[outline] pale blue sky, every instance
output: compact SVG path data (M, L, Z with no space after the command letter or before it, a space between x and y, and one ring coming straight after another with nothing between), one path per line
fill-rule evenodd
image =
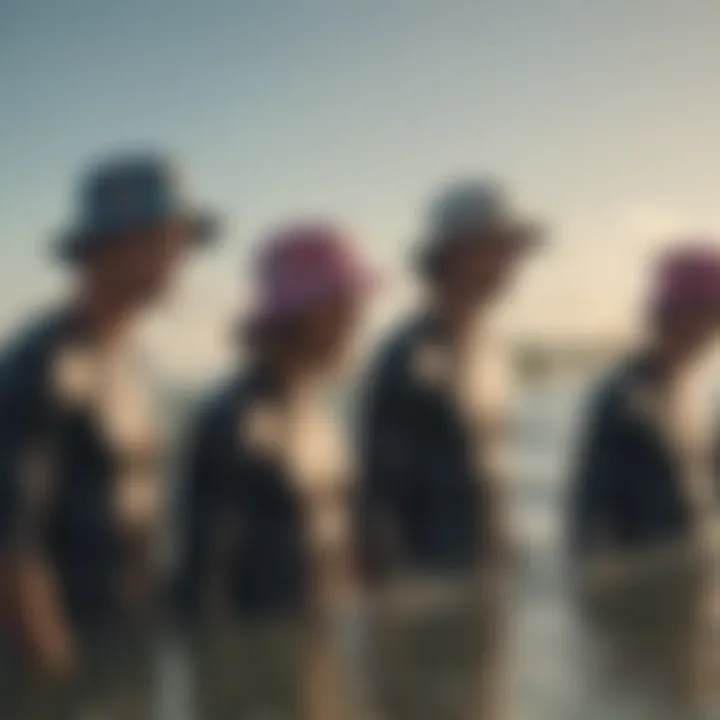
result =
M0 0L0 323L23 307L56 291L59 277L48 268L44 253L50 232L70 219L70 179L87 158L110 147L158 145L178 153L199 196L228 214L229 225L224 249L194 267L174 317L157 336L174 360L188 339L192 350L183 361L194 370L217 361L222 329L233 311L247 249L262 228L297 211L334 212L354 228L376 259L398 274L428 193L451 174L491 172L509 180L525 207L546 214L556 228L554 249L529 267L510 311L513 327L548 332L579 330L609 332L624 325L646 254L668 232L683 229L720 229L718 140L720 133L720 4L713 0L293 0L127 0L120 2L89 0Z

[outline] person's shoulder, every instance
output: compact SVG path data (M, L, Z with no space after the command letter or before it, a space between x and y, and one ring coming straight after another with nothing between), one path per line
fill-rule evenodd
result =
M367 383L376 383L384 381L397 382L407 375L412 357L419 347L431 339L426 327L421 318L411 316L402 320L386 331L373 352L367 365L365 375Z
M37 312L13 326L7 331L0 350L0 360L5 364L15 360L19 362L23 359L27 359L51 350L54 342L58 341L65 325L63 313L45 309Z
M588 394L587 406L591 414L595 416L615 416L623 412L632 403L633 397L645 387L646 379L642 364L634 354L626 354L616 358L594 381Z
M43 311L26 320L10 331L0 350L0 398L5 398L9 395L14 395L34 385L41 383L45 375L45 370L61 340L64 327L63 315L59 312Z
M231 377L224 377L214 382L212 386L201 395L197 403L193 414L194 418L192 425L195 432L209 432L220 427L229 417L236 406L238 398L242 391L242 380L236 376Z
M218 380L199 402L196 412L196 427L217 429L228 424L235 424L238 418L250 411L252 407L262 402L270 402L274 394L273 390L264 373L253 367L249 367L239 372L235 372Z

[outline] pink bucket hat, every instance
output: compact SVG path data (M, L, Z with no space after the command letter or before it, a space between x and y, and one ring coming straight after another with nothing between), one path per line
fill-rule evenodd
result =
M701 244L696 242L688 243L666 253L659 260L651 297L651 306L655 312L662 313L696 309L720 311L720 248L706 241Z
M348 297L361 296L373 289L377 282L377 276L360 256L350 237L343 229L325 221L303 221L282 227L271 233L263 243L255 265L256 297L254 307L243 322L244 331L253 333L291 318L320 304Z

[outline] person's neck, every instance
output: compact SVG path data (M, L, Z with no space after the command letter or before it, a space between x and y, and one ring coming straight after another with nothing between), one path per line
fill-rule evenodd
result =
M92 288L88 287L81 290L76 297L72 307L72 313L81 333L95 343L99 345L109 345L123 342L128 335L130 323L133 314L131 309L127 303L122 302Z
M690 350L674 343L670 338L658 337L651 343L649 353L654 370L662 381L670 385L680 376L693 361L694 355Z
M467 336L480 314L478 308L464 301L449 294L438 293L433 300L433 312L441 324L444 330L453 341L461 341Z
M300 354L278 348L271 348L262 353L261 361L271 372L276 379L285 395L292 396L303 386L307 379L313 375L313 368Z

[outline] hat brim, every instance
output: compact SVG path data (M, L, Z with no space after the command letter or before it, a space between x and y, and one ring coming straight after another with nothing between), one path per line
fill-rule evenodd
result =
M305 313L325 303L335 303L340 298L354 299L369 296L382 287L384 278L381 274L372 270L368 270L361 273L352 280L335 289L306 302L281 308L274 308L261 306L244 314L235 321L232 331L233 338L238 342L251 342L269 332L274 332L301 317Z
M458 235L432 235L422 238L414 255L414 264L423 277L432 275L440 262L451 252L463 248L495 250L504 249L522 254L543 248L547 244L548 230L546 223L535 220L522 220L514 222L492 225Z
M215 244L219 238L221 222L218 215L209 211L198 211L185 214L166 216L140 224L134 224L110 230L74 229L61 234L54 244L54 253L56 258L65 264L78 264L94 249L118 242L128 233L155 227L170 222L180 222L186 229L186 236L190 244L200 247L209 247Z
M652 315L678 321L684 321L694 315L716 315L720 321L720 290L717 295L710 297L696 297L674 298L658 297L650 299L649 308Z

